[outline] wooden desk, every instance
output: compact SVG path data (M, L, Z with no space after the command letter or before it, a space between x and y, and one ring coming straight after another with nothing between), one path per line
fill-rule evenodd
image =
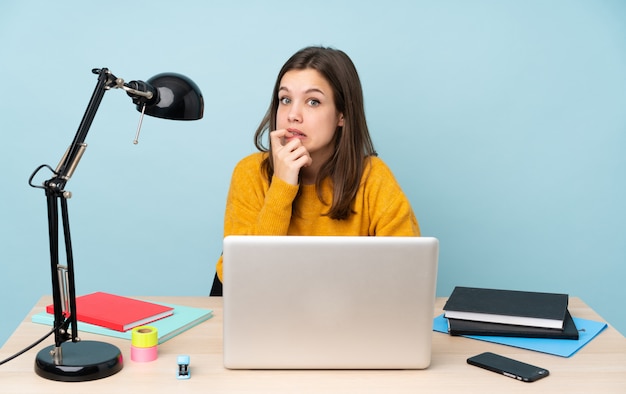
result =
M34 373L34 358L40 349L53 343L50 339L21 356L0 367L0 391L4 393L73 393L90 394L115 392L142 393L262 393L413 393L514 393L518 392L559 393L595 392L602 393L626 393L626 338L610 326L570 359L433 332L433 348L432 365L426 370L358 371L237 371L224 369L222 362L222 299L206 297L146 297L152 300L213 309L215 317L159 346L159 359L153 362L139 363L130 361L130 341L80 332L82 339L93 339L113 343L122 350L125 361L124 370L108 378L90 382L68 383L45 380ZM523 383L466 364L466 358L484 351L491 351L550 369L550 376L534 383ZM50 297L43 297L0 350L0 359L4 359L24 348L49 331L49 327L30 322L30 316L43 310L50 301ZM571 298L570 309L573 316L600 321L604 320L578 298ZM190 354L191 380L176 380L177 365L176 360L178 354ZM445 299L438 298L433 317L441 313Z

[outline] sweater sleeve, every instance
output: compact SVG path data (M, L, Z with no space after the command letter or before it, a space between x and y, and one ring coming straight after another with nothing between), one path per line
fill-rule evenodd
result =
M253 154L239 162L234 169L227 198L224 222L224 237L231 235L286 235L288 230L291 219L293 201L298 193L298 186L289 184L274 176L270 185L260 167L262 154ZM218 276L222 281L223 260L220 256L216 269Z
M371 210L370 233L379 236L420 236L420 229L416 218L410 203L390 169L379 158L373 158L366 182L367 193Z

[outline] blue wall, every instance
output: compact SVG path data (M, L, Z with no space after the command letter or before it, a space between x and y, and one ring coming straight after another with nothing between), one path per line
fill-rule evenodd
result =
M398 1L394 2L330 1L304 2L282 1L154 1L64 2L8 0L0 5L1 74L0 115L0 166L2 170L0 217L1 306L0 343L4 342L40 296L50 293L45 198L42 191L28 187L27 179L38 164L56 165L73 137L97 80L90 69L105 66L124 80L146 79L160 72L173 71L188 75L202 88L206 101L205 118L195 123L145 119L139 146L132 145L138 114L123 91L107 92L87 139L89 148L67 188L75 195L69 202L79 294L99 290L128 295L208 295L220 247L224 203L232 167L241 157L253 151L252 133L267 107L276 72L289 55L304 46L318 43L343 49L353 57L363 79L369 124L380 156L390 165L412 202L424 233L442 240L437 295L447 296L455 285L463 285L561 292L581 297L621 332L626 334L626 231L626 181L626 1Z

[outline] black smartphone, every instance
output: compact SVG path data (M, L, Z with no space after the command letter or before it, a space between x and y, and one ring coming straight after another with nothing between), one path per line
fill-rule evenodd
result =
M549 375L549 371L546 369L525 363L506 357L489 352L486 352L466 359L468 364L476 366L525 382L533 382Z

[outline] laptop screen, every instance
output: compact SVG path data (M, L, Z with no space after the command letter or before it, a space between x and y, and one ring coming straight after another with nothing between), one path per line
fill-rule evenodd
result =
M224 363L227 368L266 369L422 369L430 365L433 314L438 256L438 240L430 237L260 236L231 236L224 239Z

